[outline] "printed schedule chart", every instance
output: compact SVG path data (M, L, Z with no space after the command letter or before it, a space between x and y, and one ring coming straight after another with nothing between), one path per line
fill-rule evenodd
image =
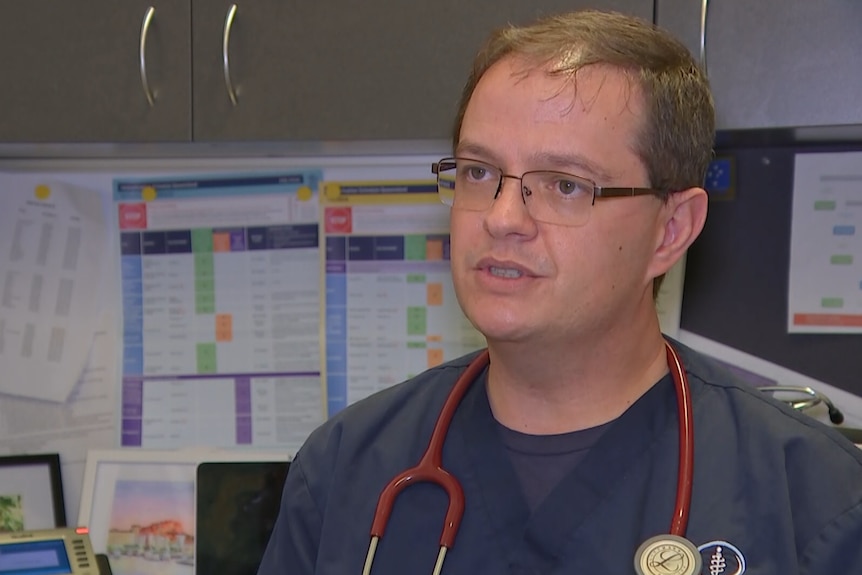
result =
M370 183L325 183L323 224L325 239L326 380L329 415L375 392L400 382L429 368L484 346L484 339L462 314L452 286L449 257L448 209L436 199L436 183Z
M114 182L120 234L123 336L121 445L168 449L192 445L284 447L294 451L325 417L320 369L319 310L318 171L281 174Z
M862 152L796 154L795 160L788 305L788 331L792 333L862 333L862 209Z

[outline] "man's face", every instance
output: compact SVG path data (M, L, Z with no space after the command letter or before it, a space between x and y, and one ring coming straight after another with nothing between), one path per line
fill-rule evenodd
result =
M663 239L662 202L653 196L596 200L587 223L577 228L535 222L523 200L518 180L507 178L497 199L486 211L451 210L451 254L453 277L458 298L467 316L490 340L552 342L562 338L576 345L575 337L591 338L625 326L627 319L644 305L652 305L651 282L657 273L651 256ZM491 67L479 82L466 109L455 155L485 161L516 177L530 170L560 171L589 178L601 186L648 187L647 171L633 150L637 131L642 122L643 99L621 71L605 66L590 66L579 71L574 80L550 76L541 69L524 74L524 62L509 56Z

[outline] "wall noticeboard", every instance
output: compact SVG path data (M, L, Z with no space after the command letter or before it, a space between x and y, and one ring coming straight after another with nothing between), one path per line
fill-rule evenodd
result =
M733 157L736 177L734 197L728 201L711 202L705 230L690 250L687 258L684 294L681 315L681 328L761 358L862 397L862 335L836 334L789 334L787 329L788 291L794 163L796 154L802 152L859 150L859 145L838 147L766 147L720 150L719 155Z

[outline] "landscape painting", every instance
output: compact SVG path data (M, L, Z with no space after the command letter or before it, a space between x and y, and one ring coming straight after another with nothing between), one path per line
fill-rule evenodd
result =
M144 480L121 479L116 482L111 508L106 549L114 575L194 575L194 481Z
M19 495L0 494L0 532L6 533L24 531L24 526L23 497Z

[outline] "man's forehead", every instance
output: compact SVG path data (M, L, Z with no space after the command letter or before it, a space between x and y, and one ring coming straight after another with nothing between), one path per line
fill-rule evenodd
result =
M519 55L512 55L498 62L489 72L514 88L534 91L535 102L532 108L535 122L556 122L573 111L589 114L601 99L601 113L610 116L634 115L640 117L643 111L643 104L640 87L628 70L605 64L591 64L570 70L561 66L555 61L538 63Z

